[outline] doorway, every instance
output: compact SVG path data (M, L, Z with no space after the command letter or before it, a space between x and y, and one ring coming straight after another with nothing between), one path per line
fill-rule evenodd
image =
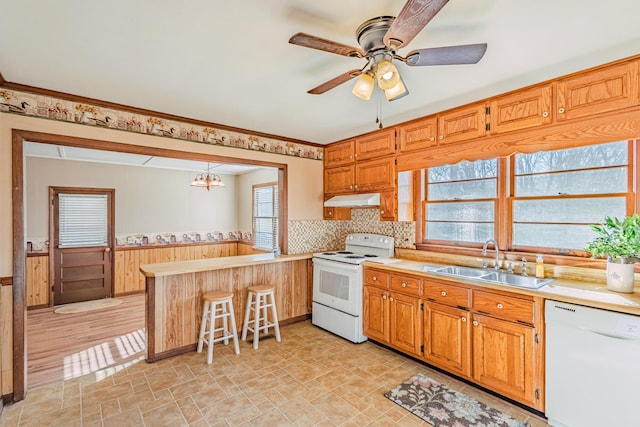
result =
M113 293L113 265L114 219L114 189L97 189L62 187L49 187L50 205L50 283L52 283L52 296L53 306L58 305L99 299L111 297Z

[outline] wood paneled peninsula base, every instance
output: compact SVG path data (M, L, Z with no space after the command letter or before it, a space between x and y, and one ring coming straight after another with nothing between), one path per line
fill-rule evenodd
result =
M202 316L202 294L212 291L229 291L234 293L233 301L236 318L243 319L247 298L247 287L265 284L274 286L277 309L280 323L284 324L306 319L310 313L311 254L283 255L276 257L272 254L256 254L210 259L142 265L139 271L145 276L146 314L146 361L152 362L186 352L195 351L198 340L199 323Z

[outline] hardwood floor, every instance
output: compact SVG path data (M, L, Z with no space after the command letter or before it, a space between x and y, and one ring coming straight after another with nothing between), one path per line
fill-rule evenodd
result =
M27 356L28 360L27 383L28 390L54 383L58 383L91 373L108 369L124 369L120 366L138 358L144 358L145 348L144 324L145 306L144 293L119 297L124 303L111 308L74 314L55 314L52 307L27 312Z

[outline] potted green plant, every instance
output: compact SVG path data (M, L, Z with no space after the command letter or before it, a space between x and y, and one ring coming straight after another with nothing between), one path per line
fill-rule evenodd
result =
M608 289L619 292L634 292L634 263L640 261L640 215L636 214L621 219L607 216L603 224L590 224L591 229L597 234L596 238L589 243L585 250L591 253L593 258L607 256L607 265L606 276Z

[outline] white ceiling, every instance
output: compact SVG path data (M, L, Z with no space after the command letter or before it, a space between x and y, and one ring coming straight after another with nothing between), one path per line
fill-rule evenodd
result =
M30 142L25 142L23 152L26 157L37 157L103 163L156 168L189 171L203 173L209 171L216 174L238 175L262 168L256 166L232 164L209 163L205 162L126 153L99 150L65 146L60 146Z
M202 0L113 0L105 2L81 0L0 0L0 71L6 81L19 83L311 142L327 143L376 129L376 100L363 101L351 95L352 81L321 95L309 95L306 91L350 69L363 67L365 61L292 45L287 41L295 32L305 32L356 47L355 30L364 20L381 15L397 15L405 0L234 0L230 1ZM404 55L412 49L484 42L489 43L485 57L476 65L413 67L398 64L411 95L390 103L382 101L382 118L386 126L600 64L640 53L639 0L451 0L413 41L398 53Z

